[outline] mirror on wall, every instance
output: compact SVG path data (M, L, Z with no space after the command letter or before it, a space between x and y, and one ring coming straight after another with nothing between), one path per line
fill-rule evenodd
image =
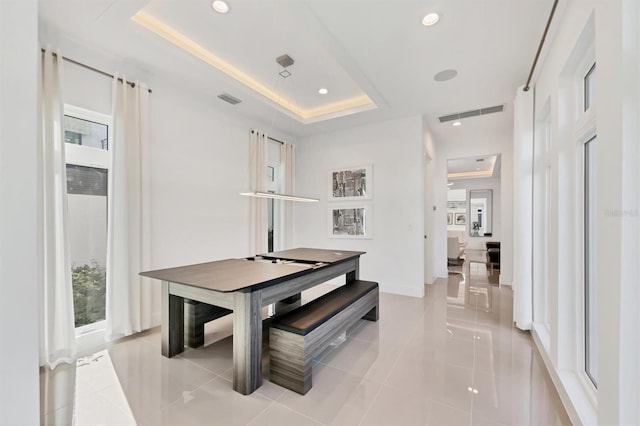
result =
M477 190L469 190L469 209L468 213L469 217L469 235L473 237L485 237L492 236L493 212L493 191L490 189L481 189Z

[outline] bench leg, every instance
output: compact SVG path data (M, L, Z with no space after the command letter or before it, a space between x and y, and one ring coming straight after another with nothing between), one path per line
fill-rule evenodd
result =
M232 311L224 308L200 302L185 299L184 312L184 325L185 345L192 348L196 348L204 345L204 327L205 323L232 313Z
M198 307L196 304L185 301L184 311L185 321L184 327L185 331L185 345L192 348L196 348L204 345L204 322L198 318Z
M293 303L301 301L301 293L298 293L294 295L281 300L279 301L286 304L293 304Z
M380 306L376 305L362 317L362 319L377 322L379 319L379 307Z
M312 388L312 358L311 354L304 350L304 337L296 334L272 328L270 331L270 342L271 346L270 355L270 381L298 393L304 395Z

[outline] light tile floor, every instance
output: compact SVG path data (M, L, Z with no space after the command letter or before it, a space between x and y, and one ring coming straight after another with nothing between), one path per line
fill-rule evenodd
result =
M41 373L41 407L43 425L72 425L80 426L80 413L90 413L91 424L190 425L552 425L571 424L529 335L512 326L512 290L491 283L484 265L472 263L465 275L455 273L426 287L426 298L420 299L380 293L380 322L361 321L348 332L345 343L327 349L318 359L313 371L313 389L303 397L268 381L268 360L265 356L263 386L251 395L243 396L233 391L231 385L232 354L231 317L223 318L206 326L206 347L186 351L178 357L167 359L161 356L159 328L105 346L100 368L65 366ZM311 293L302 294L305 301L329 290L330 286L320 286Z

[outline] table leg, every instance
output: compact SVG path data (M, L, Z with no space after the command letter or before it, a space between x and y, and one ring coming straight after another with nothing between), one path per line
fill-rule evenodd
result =
M355 280L359 280L359 258L355 258L357 259L354 259L355 265L355 267L353 271L347 273L346 276L346 283L348 283Z
M233 389L244 395L250 394L262 385L262 344L261 291L244 293L237 291L234 295L233 346Z
M162 291L161 309L162 313L161 324L161 351L162 355L169 358L174 356L184 350L184 298L174 295L169 294L170 287L170 283L166 281L162 281Z

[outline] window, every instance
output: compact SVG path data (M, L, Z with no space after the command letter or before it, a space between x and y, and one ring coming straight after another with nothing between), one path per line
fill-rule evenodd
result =
M64 133L65 131L66 154L69 247L71 262L75 320L75 325L79 333L95 329L105 320L106 300L107 209L108 193L110 117L71 106L65 106Z
M596 218L597 201L596 186L596 136L585 142L584 149L584 295L585 351L585 373L597 388L597 268L597 241Z
M89 120L83 119L68 115L65 115L64 119L65 133L65 142L70 144L96 148L104 150L108 150L108 126L103 123L93 122Z
M577 134L582 150L581 156L583 161L582 168L583 205L582 234L582 261L583 325L583 348L584 372L595 388L597 388L598 375L597 370L598 355L597 350L597 324L598 320L597 309L597 216L596 161L597 133L594 107L596 100L596 63L592 60L583 62L582 71L582 82L583 114L577 119Z

